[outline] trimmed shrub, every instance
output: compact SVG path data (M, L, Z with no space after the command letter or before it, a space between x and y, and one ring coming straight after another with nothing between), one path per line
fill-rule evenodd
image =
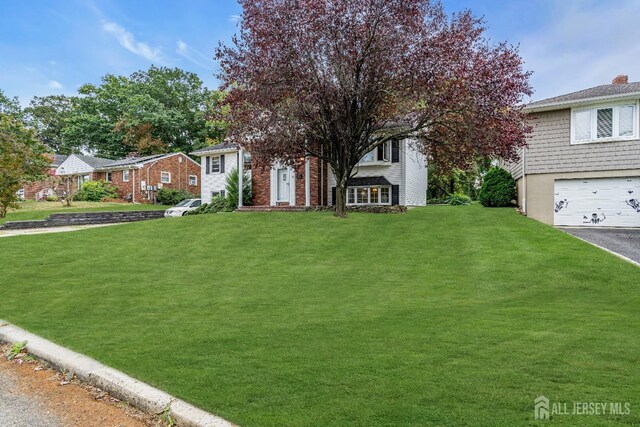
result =
M501 168L495 167L487 172L483 179L483 183L479 195L479 199L482 204L487 207L501 207L510 206L512 201L517 198L517 194L516 183L512 175L507 171Z
M449 199L448 204L451 205L455 206L464 205L469 205L471 202L471 198L465 194L461 193L454 193Z
M81 201L100 202L106 199L115 199L119 197L117 187L104 180L100 180L96 181L88 181L83 184L74 197L74 200Z
M156 201L160 204L173 206L186 199L199 198L199 197L192 194L185 190L165 189L164 188L158 190L156 194Z

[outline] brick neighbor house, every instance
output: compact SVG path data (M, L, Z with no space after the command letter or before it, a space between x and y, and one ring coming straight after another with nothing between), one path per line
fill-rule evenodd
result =
M158 189L165 188L180 190L184 190L197 195L201 193L200 182L200 165L183 153L171 153L139 157L132 157L114 160L74 154L68 157L56 170L56 175L71 177L72 191L77 190L84 182L92 180L104 180L110 182L118 188L120 198L129 201L139 203L155 203L155 193Z
M45 180L29 183L24 185L20 196L25 200L45 200L49 196L54 194L54 191L49 180ZM49 176L55 175L56 170L67 158L67 156L55 154L56 155L51 155L51 163L48 171L47 172Z
M230 171L240 166L251 179L254 206L263 207L285 206L292 207L330 206L335 204L335 191L336 181L328 164L317 157L310 157L299 159L294 166L283 165L276 162L270 165L258 165L248 159L238 147L228 142L223 143L198 150L191 153L201 157L202 192L201 197L203 203L208 203L214 195L224 195L226 179ZM366 154L359 163L356 174L348 181L347 205L389 205L426 206L427 177L427 163L425 157L412 147L409 140L404 140L387 143ZM246 164L251 166L248 173ZM241 156L245 161L239 162Z

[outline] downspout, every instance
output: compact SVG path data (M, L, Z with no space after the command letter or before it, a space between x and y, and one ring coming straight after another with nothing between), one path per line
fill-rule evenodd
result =
M523 175L523 187L522 208L523 212L526 216L527 212L526 202L527 190L526 169L526 147L523 147L522 159L523 161L522 171Z
M135 176L136 178L135 172L135 168L132 168L133 175L132 186L132 203L136 204L135 197L135 193L136 183Z
M244 184L243 180L244 176L244 150L240 146L237 156L238 186L238 209L241 209L243 206L243 188Z
M149 173L152 166L153 167L158 161L159 160L155 160L147 169L147 183L146 181L147 186L150 186L150 177ZM149 190L147 193L148 200L152 200L151 199L149 192L154 190ZM155 202L155 195L154 197L154 204ZM151 187L153 187L152 185Z

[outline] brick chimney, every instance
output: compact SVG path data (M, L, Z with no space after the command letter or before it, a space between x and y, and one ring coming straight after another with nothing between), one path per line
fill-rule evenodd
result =
M619 75L615 77L612 82L613 85L626 84L628 83L628 75Z

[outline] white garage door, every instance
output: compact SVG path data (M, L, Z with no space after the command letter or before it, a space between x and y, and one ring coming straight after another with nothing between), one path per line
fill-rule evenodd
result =
M554 224L570 226L627 227L640 227L640 177L628 177L624 178L607 178L563 180L556 180L554 186Z

